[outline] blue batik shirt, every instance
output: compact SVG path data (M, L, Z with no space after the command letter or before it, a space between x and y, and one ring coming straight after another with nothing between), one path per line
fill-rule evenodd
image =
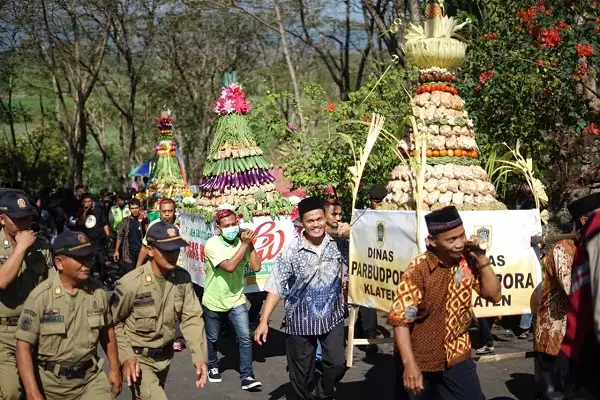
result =
M326 234L318 254L316 249L307 244L301 235L296 238L278 255L265 287L265 290L285 297L285 332L291 335L320 335L328 333L339 323L343 323L345 312L345 302L342 290L342 283L347 277L347 267L344 256L333 238Z

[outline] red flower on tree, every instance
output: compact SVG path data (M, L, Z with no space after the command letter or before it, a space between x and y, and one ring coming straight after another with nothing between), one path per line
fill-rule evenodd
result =
M481 84L485 84L490 81L495 73L495 71L496 70L492 69L491 70L484 72L480 74L479 80Z
M570 25L565 22L561 20L558 21L557 27L559 30L568 29L570 28Z
M326 111L332 113L336 111L336 103L329 103L326 107Z
M600 135L600 129L594 124L596 123L592 123L589 125L584 129L583 134L595 135L596 136Z
M494 40L498 39L498 34L494 32L490 32L483 35L483 37L487 40Z
M589 43L584 45L580 43L577 43L576 46L577 54L582 57L585 57L592 56L594 53L593 47Z
M560 43L561 39L560 33L558 28L553 28L551 29L547 29L543 30L541 35L542 37L541 42L543 46L548 47L555 47Z

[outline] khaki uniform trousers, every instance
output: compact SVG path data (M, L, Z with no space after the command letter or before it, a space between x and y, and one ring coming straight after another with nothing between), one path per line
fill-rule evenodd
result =
M140 364L141 378L131 389L132 393L132 398L135 400L168 400L164 388L171 362L172 356L166 358L154 359L146 356L138 355L137 359Z
M108 383L107 376L102 369L103 359L97 365L93 366L88 369L84 378L80 379L76 378L68 379L65 377L59 377L51 371L47 371L38 367L40 390L47 400L73 400L77 399L88 400L113 400L114 396Z
M15 336L16 326L0 325L0 399L7 400L19 400L24 393L19 379L16 362L16 341Z

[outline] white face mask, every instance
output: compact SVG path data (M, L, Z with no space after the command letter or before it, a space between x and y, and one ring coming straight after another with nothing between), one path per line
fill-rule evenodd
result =
M239 225L229 227L221 229L222 235L226 240L232 241L238 236L240 229Z

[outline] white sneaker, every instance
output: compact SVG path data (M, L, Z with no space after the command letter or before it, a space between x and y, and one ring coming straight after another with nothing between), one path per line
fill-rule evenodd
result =
M219 369L217 368L213 368L209 370L208 377L209 382L215 383L219 383L222 382L222 378L219 372Z

